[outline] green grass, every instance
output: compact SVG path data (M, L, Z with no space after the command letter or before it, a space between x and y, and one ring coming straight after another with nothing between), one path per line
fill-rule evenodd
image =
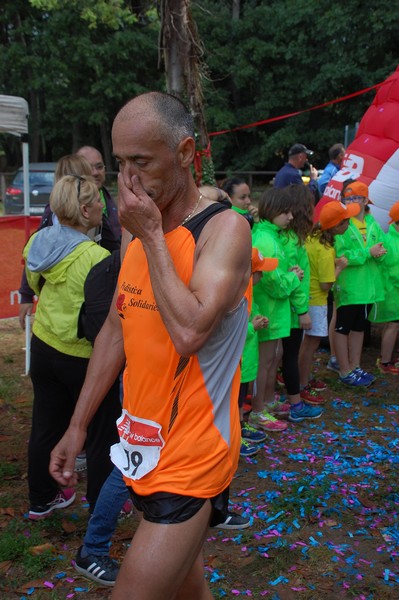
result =
M32 579L51 578L51 573L57 573L67 570L70 565L70 559L66 556L59 555L55 547L44 548L37 553L37 547L47 544L53 539L61 541L65 534L62 530L60 518L48 519L44 522L29 523L23 519L19 520L12 520L8 526L3 530L0 539L0 563L4 561L12 561L14 570L19 571L24 574L24 579L28 581ZM21 584L20 577L15 577L11 575L7 581L10 590L17 590ZM43 598L60 598L54 590L55 595L51 595L48 590ZM35 591L35 598L39 597Z
M19 467L17 465L8 463L0 462L0 480L17 477L19 475L20 471Z
M15 560L21 560L30 547L46 543L40 531L34 531L24 532L23 528L24 524L15 520L13 520L7 528L2 533L0 540L0 561Z
M20 376L12 375L4 375L0 377L0 398L4 400L6 403L9 402L15 398L20 388Z
M24 554L21 561L24 571L29 578L44 576L53 571L62 571L63 567L61 563L57 562L57 559L53 551L48 550L38 555L29 554L29 552Z

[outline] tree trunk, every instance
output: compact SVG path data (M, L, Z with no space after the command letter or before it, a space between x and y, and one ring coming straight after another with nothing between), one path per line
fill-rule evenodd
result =
M240 0L233 0L232 7L232 19L235 20L239 20L240 16Z
M71 152L75 153L85 142L82 141L81 130L80 123L74 122L72 125L72 143L71 148L72 148Z
M111 140L109 133L109 127L108 123L103 122L100 126L100 130L102 149L102 153L107 170L113 170L114 166L112 158Z
M201 148L208 148L209 141L204 114L201 78L202 57L203 53L196 26L191 16L189 5L189 0L164 0L160 1L161 19L160 48L163 53L167 87L168 92L186 101L189 105L194 118L199 138L199 144Z

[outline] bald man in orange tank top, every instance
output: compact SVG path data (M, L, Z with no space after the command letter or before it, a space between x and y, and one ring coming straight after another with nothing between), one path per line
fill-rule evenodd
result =
M116 116L112 129L113 151L119 163L119 215L121 224L132 237L125 254L111 311L96 341L86 380L68 431L53 451L50 471L63 486L72 484L74 459L83 446L87 427L108 386L125 363L123 412L118 422L120 442L111 448L112 460L124 475L136 507L143 515L119 573L112 596L113 600L209 600L212 596L204 577L202 549L209 524L216 524L225 518L228 488L239 462L240 428L237 402L240 379L239 363L246 334L248 314L245 292L249 280L251 264L251 238L249 225L242 217L219 203L207 200L200 193L190 172L195 150L193 120L183 102L167 94L152 91L128 102Z

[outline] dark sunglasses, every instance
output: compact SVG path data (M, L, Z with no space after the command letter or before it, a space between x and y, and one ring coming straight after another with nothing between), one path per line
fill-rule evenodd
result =
M72 174L70 176L74 177L78 180L77 189L77 198L79 201L81 187L81 183L82 181L86 181L86 178L78 175Z

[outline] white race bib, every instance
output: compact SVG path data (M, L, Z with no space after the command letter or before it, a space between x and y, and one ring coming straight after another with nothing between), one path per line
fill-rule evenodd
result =
M161 434L161 425L153 421L132 416L124 408L121 415L117 422L117 426L120 438L120 442L112 446L110 450L111 460L125 476L133 480L138 480L153 470L157 465L159 461L161 451L165 444Z

